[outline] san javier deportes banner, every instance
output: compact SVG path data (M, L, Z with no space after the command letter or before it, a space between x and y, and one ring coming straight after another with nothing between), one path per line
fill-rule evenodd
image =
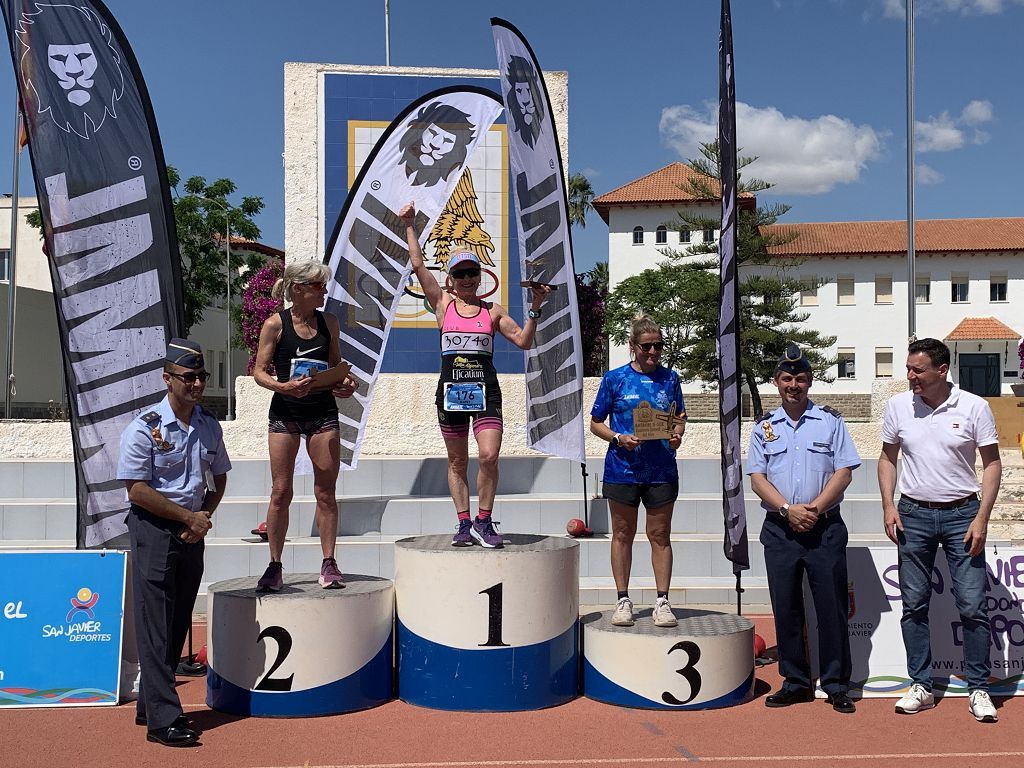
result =
M528 414L528 445L538 451L583 463L584 449L582 410L583 372L579 319L563 165L552 117L550 100L539 64L527 42L514 26L498 18L491 19L509 127L509 150L523 278L559 286L547 298L538 324L534 348L525 352Z
M136 60L120 28L102 3L92 0L54 4L30 0L3 0L2 5L25 121L55 299L69 399L77 479L78 514L77 541L79 548L127 547L125 519L128 509L124 483L115 479L120 434L137 413L161 400L167 390L160 376L167 339L181 334L183 306L178 249L164 160L150 100Z
M481 88L461 86L434 91L415 100L395 119L377 143L354 184L332 234L325 259L332 272L325 309L339 317L342 357L352 365L353 375L361 382L359 391L340 407L341 463L345 469L355 469L387 338L411 271L404 224L396 213L406 202L415 201L417 210L416 228L422 246L461 177L468 160L480 140L499 116L503 105L494 92Z

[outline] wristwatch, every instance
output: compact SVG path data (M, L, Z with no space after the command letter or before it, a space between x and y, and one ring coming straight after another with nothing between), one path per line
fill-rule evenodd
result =
M528 317L530 318L537 319L541 317L542 313L540 309L536 309L530 308L528 312Z
M616 446L620 446L620 444L619 439L621 435L617 433L612 436L611 442L615 444Z
M788 517L788 512L791 506L787 503L784 503L779 509L778 511L781 516L785 518Z

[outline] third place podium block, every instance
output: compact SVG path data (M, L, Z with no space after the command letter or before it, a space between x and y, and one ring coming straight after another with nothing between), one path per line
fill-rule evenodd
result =
M248 577L218 582L209 588L207 704L216 710L241 715L292 717L335 714L369 708L390 700L393 686L393 649L392 638L394 593L392 581L376 577L346 574L346 588L325 590L317 583L317 574L285 574L282 592L270 594L255 593L256 578Z
M578 691L578 544L570 539L534 535L506 534L504 549L452 548L450 535L427 535L397 541L395 552L395 582L397 613L399 697L408 703L445 710L482 711L517 711L549 707L572 699Z
M658 628L653 623L650 609L640 610L632 627L619 627L611 624L612 610L583 616L584 679L583 684L584 696L618 706L654 709L703 709L729 706L743 702L751 695L754 683L753 624L745 617L709 611L676 609L677 628Z

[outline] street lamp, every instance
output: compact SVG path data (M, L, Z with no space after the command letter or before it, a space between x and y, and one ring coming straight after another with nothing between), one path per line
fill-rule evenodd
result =
M225 239L226 253L226 343L227 407L226 420L230 421L234 419L233 406L232 351L231 284L230 257L230 226L229 211L233 206L224 201L200 195L194 195L199 199L221 206L225 216L226 235Z

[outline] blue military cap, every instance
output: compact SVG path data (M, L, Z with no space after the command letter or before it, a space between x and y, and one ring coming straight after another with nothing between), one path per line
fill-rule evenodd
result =
M188 369L201 369L205 367L204 357L200 345L193 341L179 338L172 338L168 344L165 356L165 361Z
M790 343L783 354L780 358L776 367L776 371L783 371L795 375L811 371L812 367L808 359L798 345L794 343Z

